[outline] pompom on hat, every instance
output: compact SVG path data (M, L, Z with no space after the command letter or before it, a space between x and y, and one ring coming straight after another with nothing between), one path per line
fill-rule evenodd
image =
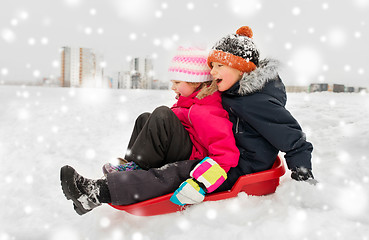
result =
M250 27L246 26L243 26L236 31L236 34L230 34L223 38L215 44L210 52L208 57L207 62L210 68L212 68L211 62L218 62L231 67L239 70L243 72L249 73L257 68L259 64L259 52L257 48L252 39L253 33Z
M192 48L179 47L177 50L177 54L172 58L171 64L169 68L169 76L170 80L175 80L187 82L204 82L213 80L210 74L211 69L209 67L207 63L208 52L202 49L198 48L190 47Z

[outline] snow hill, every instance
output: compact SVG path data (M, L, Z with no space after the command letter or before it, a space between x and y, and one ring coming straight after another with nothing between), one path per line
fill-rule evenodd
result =
M0 229L0 240L17 239L83 240L106 239L114 240L123 239L143 240L150 239L269 239L278 240L348 239L369 240L369 234L369 147L369 98L368 94L302 93L289 93L287 107L300 123L314 147L313 158L313 172L320 183L316 186L291 180L287 171L275 194L260 197L248 196L242 193L236 198L215 202L209 202L190 207L185 212L151 217L137 217L104 205L83 216L76 215L72 207L72 202L66 200L61 190L59 178L60 167L66 164L73 166L83 175L90 178L101 178L101 165L124 154L135 118L142 112L149 111L160 105L171 106L174 102L174 94L170 91L79 89L0 86Z

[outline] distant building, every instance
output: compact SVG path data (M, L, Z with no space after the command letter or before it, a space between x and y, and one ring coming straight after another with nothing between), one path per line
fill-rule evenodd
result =
M126 72L117 72L115 76L112 79L112 84L111 88L118 89L130 89L132 84L131 77L131 73L128 71L124 71Z
M309 92L317 92L328 91L329 87L330 86L326 83L313 83L311 84L310 84L309 88Z
M355 92L355 88L353 87L345 87L345 92L349 92L350 93Z
M306 86L285 86L287 92L308 92L308 87Z
M133 58L130 63L129 67L129 71L121 71L114 75L113 80L112 88L140 89L155 89L160 87L157 80L154 80L154 76L153 63L151 58L144 58L142 62L140 58Z
M66 87L99 87L103 86L104 76L103 70L98 62L98 57L93 49L87 48L63 47L61 53L61 86Z
M340 92L345 92L345 86L341 84L333 84L332 87L332 91L337 93Z
M367 88L363 87L359 87L358 90L358 92L368 92Z

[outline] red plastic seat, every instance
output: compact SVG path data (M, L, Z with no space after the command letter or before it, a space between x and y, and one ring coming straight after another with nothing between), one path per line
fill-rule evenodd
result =
M284 175L285 171L285 166L279 157L277 157L276 161L271 169L256 173L245 175L240 177L232 188L231 190L222 192L214 193L206 195L204 201L215 201L235 197L237 196L239 192L245 192L249 195L259 196L274 193L279 183L280 177ZM183 206L179 206L173 203L169 200L173 193L171 193L144 201L129 205L110 205L118 210L122 210L134 215L143 216L150 216L171 213L184 210L189 205Z

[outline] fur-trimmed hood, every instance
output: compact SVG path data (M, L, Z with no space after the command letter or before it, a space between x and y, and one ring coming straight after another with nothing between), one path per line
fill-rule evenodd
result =
M241 96L245 95L259 91L264 87L267 82L277 79L278 74L277 70L280 64L278 60L272 59L264 59L259 62L259 67L253 71L249 73L244 73L241 80L239 81L239 85L238 94L243 95Z

